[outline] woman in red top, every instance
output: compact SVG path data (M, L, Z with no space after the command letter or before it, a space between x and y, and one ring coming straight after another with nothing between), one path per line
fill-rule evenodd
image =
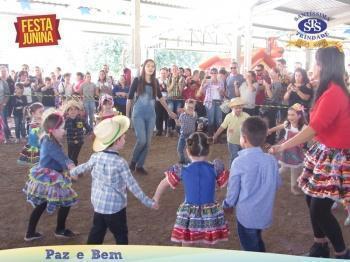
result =
M344 54L334 47L319 49L316 54L317 69L320 77L319 82L319 86L316 92L315 102L311 112L309 126L293 138L280 145L274 146L271 150L272 153L279 152L310 140L313 138L317 141L309 150L305 156L303 173L298 179L299 185L306 195L307 204L309 208L314 236L314 243L311 248L309 256L316 257L329 257L329 250L327 239L328 238L334 247L336 258L343 259L350 258L350 250L346 249L341 229L335 217L332 215L331 210L334 201L340 201L350 205L350 95L344 82L345 69L344 62Z

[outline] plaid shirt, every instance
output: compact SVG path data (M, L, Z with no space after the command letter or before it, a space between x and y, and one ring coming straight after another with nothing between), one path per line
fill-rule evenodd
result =
M181 125L180 134L184 135L187 137L194 132L195 132L196 126L197 117L195 114L195 116L188 114L185 112L184 112L180 115L179 120Z
M218 100L222 101L221 91L224 91L224 84L222 81L218 80L219 81L215 83L211 81L207 82L204 87L205 91L205 95L204 104L206 107L210 109L212 107L213 101L214 100Z
M154 204L154 201L145 195L132 175L127 162L115 151L109 151L105 150L105 151L94 153L88 162L78 166L70 171L71 176L76 176L81 173L92 170L91 174L92 178L91 201L95 212L102 214L114 214L121 210L127 206L127 193L126 188L128 188L145 206L150 207Z
M74 119L67 117L66 116L64 129L66 130L67 144L83 144L84 142L84 129L85 127L87 133L88 133L92 132L92 128L86 123L86 121L79 116L78 116Z
M185 85L185 79L181 76L176 76L178 77L171 78L169 82L169 87L172 87L172 90L168 92L168 97L171 98L181 98L182 96L180 89L183 89Z

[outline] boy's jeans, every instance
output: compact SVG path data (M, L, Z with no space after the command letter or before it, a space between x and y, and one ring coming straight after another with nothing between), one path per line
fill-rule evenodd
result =
M230 169L233 160L238 156L238 152L242 149L240 145L236 144L233 144L228 142L228 149L230 154L229 159L229 167Z
M25 138L26 136L25 124L23 119L23 115L16 115L15 117L14 115L15 127L15 131L16 139L20 139L22 135L22 138Z
M241 246L242 249L246 251L265 252L266 252L265 246L261 236L262 230L260 229L252 229L246 228L242 225L240 224L238 220L237 221L237 229Z
M180 134L179 141L178 139L177 151L180 163L184 164L189 161L188 160L185 156L184 150L185 150L186 143L186 139L190 136L188 135Z

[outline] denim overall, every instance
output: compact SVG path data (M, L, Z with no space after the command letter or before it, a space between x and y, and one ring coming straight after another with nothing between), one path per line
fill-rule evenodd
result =
M132 117L133 124L136 137L136 143L133 151L132 158L132 162L135 162L137 167L143 167L150 145L153 132L155 125L156 116L155 111L155 100L153 97L153 91L151 85L146 84L143 94L139 95L136 99L136 101L133 108Z

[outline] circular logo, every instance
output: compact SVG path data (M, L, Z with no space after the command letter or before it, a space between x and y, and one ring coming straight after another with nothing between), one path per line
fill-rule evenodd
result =
M298 29L302 32L306 34L319 34L323 32L327 29L327 23L323 20L319 18L317 18L311 17L313 18L308 18L301 20L298 24Z

